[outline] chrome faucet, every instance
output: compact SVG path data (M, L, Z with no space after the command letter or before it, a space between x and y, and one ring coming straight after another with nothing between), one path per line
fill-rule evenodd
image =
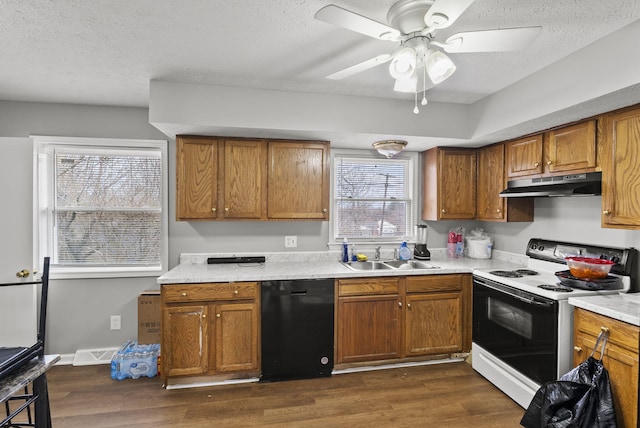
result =
M379 246L375 248L375 251L374 260L380 260L380 256L381 246Z

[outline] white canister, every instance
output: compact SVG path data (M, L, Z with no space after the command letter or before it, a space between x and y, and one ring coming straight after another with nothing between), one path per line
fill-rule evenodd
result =
M482 259L486 259L491 258L492 252L492 242L491 238L479 238L469 237L467 240L467 256L470 258Z

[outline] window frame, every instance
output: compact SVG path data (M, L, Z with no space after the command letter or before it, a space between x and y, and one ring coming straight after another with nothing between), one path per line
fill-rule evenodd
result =
M339 249L343 241L343 237L337 234L338 226L337 222L338 212L336 193L336 177L335 170L339 160L336 158L343 157L361 159L365 161L370 160L387 160L375 151L367 150L343 149L332 149L331 154L331 163L333 167L331 174L331 212L336 214L331 216L329 223L329 240L328 245L329 249ZM408 171L407 170L408 178L408 194L411 204L409 224L415 225L419 220L419 194L421 187L419 179L419 153L403 151L393 157L393 160L402 160L407 161ZM401 243L401 237L396 237L392 238L386 237L377 237L375 238L348 238L349 242L364 245L373 245L396 244ZM415 242L415 227L412 227L408 234L408 242Z
M76 146L80 149L98 150L102 148L110 150L116 150L121 149L128 152L158 150L160 154L161 166L161 217L160 258L160 265L146 266L108 266L66 267L58 266L52 263L49 277L56 279L138 277L157 277L168 271L168 140L158 140L97 138L44 136L31 136L34 151L33 164L33 231L34 265L38 265L39 261L48 255L49 241L52 237L49 229L48 214L49 209L48 200L52 184L48 175L50 159L47 153L48 148L59 147L66 149Z

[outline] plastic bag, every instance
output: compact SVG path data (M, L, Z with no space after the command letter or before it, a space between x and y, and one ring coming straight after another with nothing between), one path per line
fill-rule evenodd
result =
M491 258L492 253L493 241L491 237L487 234L486 234L482 228L477 228L472 230L467 238L467 253L468 257L473 258L484 259Z
M556 381L547 382L540 387L534 396L523 417L520 424L527 428L560 428L571 427L616 428L616 423L612 392L608 373L602 362L602 358L606 344L607 333L602 332L599 336L591 355L583 362ZM602 339L603 343L599 359L592 357Z

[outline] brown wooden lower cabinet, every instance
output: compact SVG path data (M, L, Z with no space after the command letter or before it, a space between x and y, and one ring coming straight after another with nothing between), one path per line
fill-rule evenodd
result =
M594 348L597 337L603 329L607 329L609 333L603 363L609 374L611 384L618 428L636 428L638 424L638 410L640 338L640 327L609 318L577 307L574 312L574 355L573 362L575 367L586 359ZM595 358L599 358L599 354L595 354Z
M259 368L258 346L259 342L259 282L243 282L238 283L180 284L162 286L162 336L161 340L162 358L162 375L166 385L169 378L192 376L209 376L242 373L257 375Z
M336 341L336 364L344 364L466 352L471 349L471 275L465 274L437 275L351 279L337 280Z

